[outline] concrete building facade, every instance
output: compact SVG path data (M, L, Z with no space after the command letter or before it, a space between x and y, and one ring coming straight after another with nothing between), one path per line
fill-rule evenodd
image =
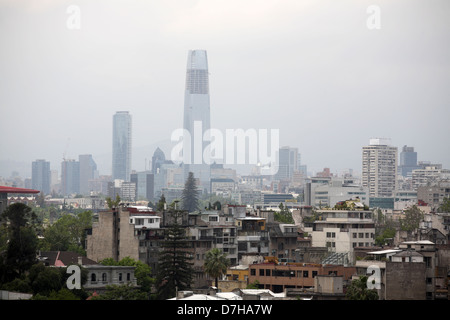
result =
M397 175L397 147L390 146L388 139L370 139L370 145L362 147L362 186L368 188L370 197L392 197L395 195Z

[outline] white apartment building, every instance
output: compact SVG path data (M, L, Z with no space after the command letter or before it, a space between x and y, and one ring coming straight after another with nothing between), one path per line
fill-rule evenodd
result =
M369 188L369 197L394 197L396 188L397 166L397 162L398 152L397 147L389 146L389 139L370 139L369 146L364 146L362 149L362 186Z
M414 190L418 190L419 187L424 187L438 184L441 180L450 180L450 170L444 169L440 166L427 166L422 169L417 169L412 171L412 186Z
M330 178L328 183L312 184L308 190L309 200L308 198L306 204L316 207L334 207L338 202L356 198L358 197L362 203L369 204L368 188L356 185L352 180L341 178Z
M373 219L373 212L362 210L317 210L320 218L313 223L312 231L305 229L312 237L312 247L327 247L330 252L341 253L348 253L351 260L354 247L369 247L374 246L375 231L375 227Z

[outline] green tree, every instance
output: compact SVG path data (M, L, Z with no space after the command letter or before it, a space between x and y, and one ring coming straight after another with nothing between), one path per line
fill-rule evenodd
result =
M441 213L443 212L450 213L450 199L449 197L445 197L443 200L443 202L440 206L437 211Z
M157 204L156 209L156 210L160 212L164 211L165 207L166 201L164 194L162 194Z
M258 280L255 280L254 282L247 285L246 289L259 289L259 286L260 284Z
M37 221L37 217L33 210L28 206L22 203L15 203L8 206L4 211L1 216L1 220L8 223L12 230L16 230L21 227L28 226L34 226Z
M378 300L378 294L376 290L367 288L367 283L368 277L366 276L360 276L359 279L356 279L351 282L350 286L348 286L346 293L346 298L349 300Z
M30 268L28 276L28 281L32 290L32 293L37 296L36 299L47 299L51 296L54 300L59 294L61 299L64 295L66 300L68 296L66 291L60 291L67 288L67 279L71 276L67 272L67 268L65 267L56 268L44 266L42 263L37 263ZM80 289L74 289L70 292L79 299L87 299L87 292L82 288ZM81 267L81 285L83 286L87 282L88 272L85 268Z
M49 295L47 299L48 300L81 300L81 298L75 294L75 293L70 290L66 288L62 288L58 291L52 291Z
M28 279L26 277L22 277L20 278L16 278L10 282L0 285L0 289L9 291L25 293L32 293L32 290L29 283Z
M409 232L413 231L419 227L419 223L423 220L423 212L415 205L410 208L404 211L404 217L400 219L400 229L404 231L409 231Z
M213 248L206 253L206 257L204 265L204 271L209 275L215 279L215 287L218 288L218 278L224 274L226 274L227 269L230 264L230 260L227 258L227 254L222 252L219 248Z
M2 243L2 248L6 246L6 250L0 254L0 282L5 283L11 281L15 278L24 274L36 261L36 257L38 241L37 236L35 231L37 226L36 223L37 217L30 207L21 203L16 203L7 207L0 217L1 222L6 222L6 228L3 228L7 235L6 244Z
M38 263L33 266L30 270L29 279L34 295L39 294L43 296L47 296L53 291L59 291L62 287L62 274L58 268L45 267L42 263Z
M375 241L376 245L380 246L385 245L386 241L386 239L390 239L394 238L396 233L396 229L395 228L391 226L388 226L384 228L383 229L379 235L375 238Z
M286 223L290 223L288 224L294 223L294 221L292 215L292 214L287 206L284 206L281 202L279 206L280 210L279 212L274 212L274 220L279 222Z
M110 285L106 286L106 291L98 296L94 296L90 299L95 300L147 300L148 298L145 292L139 290L130 284L125 284L123 285Z
M189 211L187 212L192 212L198 209L199 205L199 195L200 191L197 187L193 172L189 172L189 174L184 187L182 194L182 203L183 209Z
M113 199L110 197L105 198L108 208L111 210L115 208L120 204L121 200L119 195L117 193L115 200L111 200Z
M186 238L185 229L181 227L178 221L182 212L178 210L172 210L170 213L172 217L172 224L167 228L164 241L161 242L161 248L158 265L158 271L156 277L157 295L159 299L164 300L175 296L177 290L183 290L190 289L194 273L191 261L192 257L188 250L189 246L189 243Z
M44 230L44 239L41 244L40 249L44 251L53 251L57 250L66 251L73 251L83 255L85 255L84 247L86 235L85 230L92 226L92 218L93 216L91 211L84 211L77 215L65 214L52 225Z

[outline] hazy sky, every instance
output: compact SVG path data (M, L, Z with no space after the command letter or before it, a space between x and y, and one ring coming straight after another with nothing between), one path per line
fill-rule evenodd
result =
M391 138L392 144L401 150L402 145L414 146L420 160L437 162L450 169L450 1L414 0L379 1L263 0L156 0L126 1L0 0L0 163L7 172L0 171L0 175L10 175L5 160L29 163L37 159L50 160L52 169L60 169L61 157L78 158L78 154L92 154L102 174L111 174L112 132L112 116L116 111L129 110L133 118L133 169L143 170L158 145L164 147L175 129L182 127L184 90L187 53L189 49L206 49L209 61L211 105L211 126L220 129L280 129L280 144L299 148L303 162L309 169L319 171L328 166L334 173L347 168L361 171L361 149L373 137ZM380 9L380 29L369 29L366 22L375 16L366 10L372 4ZM68 10L71 5L79 9L79 16ZM71 29L77 22L80 17L79 29Z

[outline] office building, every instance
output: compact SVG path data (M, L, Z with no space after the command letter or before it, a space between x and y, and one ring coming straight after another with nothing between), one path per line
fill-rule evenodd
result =
M84 155L79 155L80 181L79 186L80 190L80 194L85 195L89 195L91 191L93 191L90 185L90 181L98 178L97 166L95 162L90 154Z
M291 180L294 174L294 171L297 171L299 162L298 158L299 156L298 149L285 146L280 148L279 147L278 156L278 170L275 175L275 179L280 180Z
M402 152L400 153L400 157L399 174L405 177L412 174L412 171L421 168L418 166L417 159L417 152L414 151L414 147L409 147L405 145L402 149Z
M148 171L142 171L144 172L139 172L131 174L131 182L134 182L136 186L136 200L143 200L154 201L154 174Z
M210 107L209 78L207 52L204 50L190 50L188 53L186 77L185 97L184 104L184 128L190 135L190 139L183 139L184 173L184 178L187 179L189 172L193 172L195 178L199 179L201 186L201 191L210 191L210 178L211 172L210 165L206 163L202 152L209 143L203 139L204 135L210 128Z
M369 205L368 189L355 184L353 179L349 178L342 178L330 177L328 182L322 183L319 182L326 181L324 178L312 178L311 182L307 183L308 189L307 194L309 198L305 198L305 205L311 205L318 208L323 207L328 207L333 208L338 202L359 198L362 203Z
M152 173L155 174L159 173L159 169L160 169L162 164L164 164L166 160L164 152L158 147L157 148L154 152L153 156L152 157Z
M80 190L80 162L70 159L65 159L61 165L61 192L64 196L69 195L75 194L79 194Z
M50 182L51 177L50 172L50 162L43 160L37 160L32 163L32 183L31 185L32 189L38 190L45 194L50 194Z
M131 156L132 134L132 118L128 111L118 111L113 117L113 136L112 159L112 179L120 179L126 181L130 181L131 165Z
M417 191L419 187L430 186L434 185L442 181L450 180L450 169L442 169L442 165L432 165L420 169L416 169L412 171L412 188Z

